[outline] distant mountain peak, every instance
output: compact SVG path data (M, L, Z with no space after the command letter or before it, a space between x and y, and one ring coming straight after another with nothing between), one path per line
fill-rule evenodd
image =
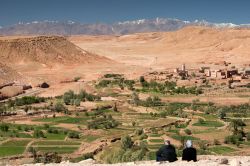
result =
M72 21L73 20L63 21L52 21L48 20L40 21L25 22L20 22L14 25L5 27L0 27L0 35L60 35L78 35L82 34L91 35L120 35L127 34L144 32L163 31L175 31L187 26L200 26L218 28L250 28L250 24L241 24L239 25L231 23L213 23L203 20L185 21L173 18L160 18L158 17L154 19L141 19L129 21L118 22L110 24L100 23L85 24Z

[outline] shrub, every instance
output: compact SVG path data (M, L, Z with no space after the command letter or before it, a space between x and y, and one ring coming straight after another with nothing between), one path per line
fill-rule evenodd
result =
M219 140L215 139L214 138L213 144L216 145L220 145L220 144Z
M239 143L239 137L236 135L233 135L225 137L224 142L226 144L231 144L229 143L233 144L237 144L238 141Z
M74 132L69 132L68 135L69 138L75 139L79 139L80 137L80 135L78 133Z
M226 116L226 111L224 109L220 109L218 112L218 116L220 119L224 119Z
M9 125L5 123L1 123L3 124L0 124L0 130L4 132L8 132L9 128Z
M231 130L235 133L233 134L237 134L240 130L240 128L243 132L243 127L247 125L242 121L244 120L238 119L234 119L230 122L230 126Z
M31 153L34 159L37 157L37 153L36 149L31 146L28 148L28 152Z
M79 99L75 99L74 102L75 107L76 106L80 106L81 100Z
M205 141L199 141L198 144L200 149L205 150L207 149L207 146Z
M144 83L145 81L145 80L144 76L140 76L139 81L141 82L139 83Z
M63 112L67 111L67 108L63 105L64 104L60 102L56 102L56 104L54 106L54 110L57 112Z
M49 128L47 130L48 133L58 134L59 132L57 129Z
M85 153L87 154L83 154L82 159L82 160L86 160L91 158L92 160L94 156L94 154L92 153Z
M185 129L184 131L187 135L191 135L192 133L190 129Z
M44 124L44 128L47 129L50 127L49 124Z
M74 82L77 82L82 78L78 76L79 77L75 77L74 80Z
M116 112L118 112L117 106L115 102L114 108L113 106L113 111Z
M104 129L102 128L108 129L117 127L119 125L119 121L118 123L115 119L114 120L110 114L108 117L104 115L101 117L95 117L92 121L88 122L88 126L86 126L90 129Z
M139 136L144 133L142 128L138 128L140 129L136 129L135 132L136 135Z
M18 125L17 128L17 130L22 130L22 126Z
M250 133L247 133L246 136L247 141L250 141Z
M34 129L33 137L36 138L45 138L43 131L36 129L35 131Z
M204 124L205 123L204 119L200 118L198 120L199 125L200 124Z
M133 142L130 136L127 135L127 136L122 137L121 140L121 148L125 149L129 149L133 146Z
M62 159L61 155L60 157L56 152L52 153L46 153L42 156L39 156L36 158L36 162L47 164L50 163L61 163Z
M148 138L148 134L147 136L144 132L143 134L141 134L139 139L141 140L146 139Z
M25 96L21 98L18 98L14 101L17 106L30 105L30 104L44 102L45 100L45 98L32 96Z

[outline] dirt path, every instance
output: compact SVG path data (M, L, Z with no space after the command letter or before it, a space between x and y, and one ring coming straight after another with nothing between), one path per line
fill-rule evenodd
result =
M33 140L31 141L27 144L23 154L28 154L29 152L28 151L31 146L34 142L35 142L37 141Z
M93 153L94 155L103 150L103 148L111 144L111 141L105 140L106 141L101 140L97 140L91 143L88 143L84 142L80 145L79 149L72 154L70 156L74 158L78 156L80 156L87 153Z
M9 137L8 139L1 141L0 144L1 145L11 140Z

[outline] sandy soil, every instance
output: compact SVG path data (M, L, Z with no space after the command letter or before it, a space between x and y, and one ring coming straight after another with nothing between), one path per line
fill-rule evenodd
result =
M222 29L223 30L201 27L188 27L178 31L170 32L144 33L135 34L120 36L74 36L68 39L80 47L92 52L102 55L123 63L148 67L155 69L163 68L176 67L185 62L190 67L195 67L206 63L208 64L223 61L228 61L237 64L250 64L250 57L248 56L250 41L250 30Z
M184 62L188 68L195 68L208 65L212 66L216 68L221 68L213 63L219 63L223 61L228 61L233 63L233 65L245 66L249 66L250 62L250 58L249 54L250 48L250 30L224 29L216 29L201 27L188 27L178 31L170 32L161 32L143 33L119 36L73 36L66 38L73 43L68 42L63 38L56 37L34 38L22 36L18 37L0 37L0 41L4 41L2 46L6 45L6 50L13 49L13 58L18 60L7 64L20 75L25 78L26 81L34 86L44 81L48 82L52 86L41 95L45 96L54 96L59 95L69 89L78 90L80 85L72 83L60 84L65 80L71 80L75 77L81 76L84 81L95 80L105 73L120 73L124 74L129 78L137 78L144 73L149 71L173 68L178 67ZM14 43L22 43L25 47L23 50L28 53L27 47L32 45L34 39L38 46L30 48L32 51L38 50L33 58L31 53L26 56L28 60L20 59L21 55L16 55L19 49L10 47L6 42L14 41ZM58 58L57 54L60 54L59 60L54 59L53 62L48 63L43 55L47 52L52 55ZM79 47L87 56L83 58L79 57ZM67 47L62 50L58 49L63 41ZM7 55L2 55L6 62L10 62ZM73 54L76 54L81 61L75 60ZM66 53L70 51L72 55L68 57ZM53 43L55 47L50 47ZM43 40L47 42L42 43Z

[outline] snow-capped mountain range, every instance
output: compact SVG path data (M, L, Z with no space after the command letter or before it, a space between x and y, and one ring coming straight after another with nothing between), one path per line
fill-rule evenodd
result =
M35 21L26 23L20 22L17 24L11 26L1 27L0 25L0 35L77 35L81 34L92 35L119 35L135 33L144 32L174 31L182 28L188 26L202 26L218 28L250 28L250 24L244 24L238 25L231 23L214 23L208 22L204 20L186 21L181 20L177 19L163 18L158 18L154 19L145 19L129 21L119 22L111 24L101 23L88 24L84 24L72 21L67 21L63 22L59 21L47 21L49 20L41 21Z

